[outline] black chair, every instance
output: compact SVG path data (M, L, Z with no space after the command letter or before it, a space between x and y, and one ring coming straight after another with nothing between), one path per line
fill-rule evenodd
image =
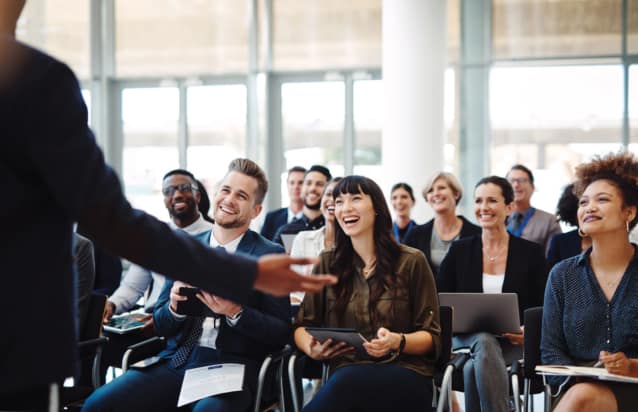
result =
M444 375L443 371L449 363L452 353L452 308L447 306L441 306L439 312L440 316L441 334L441 354L437 362L437 371L434 377L434 383L436 387L441 387L441 383ZM298 380L295 375L297 369L297 362L304 360L309 360L314 363L320 363L321 367L321 386L325 383L329 376L329 369L327 363L314 361L309 358L302 352L297 349L290 357L288 364L288 369L289 385L293 400L293 412L299 412L303 405L303 399L300 399L300 391L298 387ZM437 404L436 391L433 391L433 406ZM442 396L439 404L444 405L445 400ZM447 396L450 401L450 411L451 409L451 397ZM450 386L449 392L452 391Z
M542 324L542 307L535 307L525 310L524 315L525 334L524 337L524 356L523 361L512 366L520 372L512 375L512 379L518 381L519 374L523 377L524 392L523 397L522 410L527 411L533 411L532 394L544 393L544 411L550 411L551 394L549 385L545 385L544 381L541 375L536 374L535 370L536 366L541 364L541 357L540 348ZM517 401L520 397L518 387L518 382L516 382L516 387L513 386L514 397Z
M107 295L91 295L85 321L80 331L80 340L78 344L80 367L80 374L74 376L74 386L70 387L62 387L60 390L60 401L61 409L67 411L77 410L81 409L82 403L97 387L101 386L103 382L100 373L101 353L104 346L109 339L101 335L102 331L102 322Z
M284 380L284 369L285 361L292 352L291 346L287 345L279 351L267 355L262 362L258 376L258 382L254 404L254 412L261 412L270 411L276 409L282 412L286 412L286 398ZM162 351L166 346L165 338L161 337L154 337L128 347L123 356L121 364L124 373L135 363L156 355ZM176 409L179 410L189 410L188 407Z
M439 362L439 368L443 373L439 372L435 374L435 385L440 388L440 396L437 406L437 412L441 412L445 410L452 411L453 409L452 391L464 391L463 368L465 364L471 357L469 351L463 351L452 352L452 335L453 308L447 307L440 307L441 329L442 353ZM510 389L514 395L514 407L516 412L521 412L518 393L518 388L519 374L517 372L517 362L514 362L510 374ZM443 345L448 345L447 348Z

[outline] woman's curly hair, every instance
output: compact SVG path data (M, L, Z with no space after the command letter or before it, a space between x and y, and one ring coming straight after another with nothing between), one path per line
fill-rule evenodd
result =
M589 162L577 166L575 171L577 180L574 185L574 194L580 199L587 186L598 180L607 180L620 190L623 200L623 206L633 206L638 207L638 159L631 153L623 151L616 153L612 153L602 156L596 156ZM638 222L638 212L635 217L630 223L631 230Z

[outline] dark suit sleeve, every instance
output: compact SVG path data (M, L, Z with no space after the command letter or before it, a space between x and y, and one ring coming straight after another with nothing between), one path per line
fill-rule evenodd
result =
M547 254L547 259L546 257L548 267L551 269L557 262L561 260L560 257L559 247L560 245L560 235L554 235L551 239L549 244L549 248Z
M530 294L531 302L530 307L541 306L543 305L545 289L548 276L548 266L544 258L544 251L541 247L534 244L533 254L531 254L530 271L530 286L532 293Z
M408 246L419 249L418 240L420 229L419 231L420 226L417 226L409 231L406 235L403 243Z
M262 227L260 233L262 236L269 240L272 240L273 235L274 235L272 226L272 221L274 213L275 212L269 212L266 216Z
M24 137L29 157L43 183L42 190L48 192L70 220L81 222L88 236L110 252L156 272L199 286L206 290L238 302L245 301L253 285L257 270L255 261L211 250L187 235L174 232L166 225L143 212L133 209L124 197L118 178L110 167L105 165L103 156L87 126L87 112L75 77L65 65L51 60L48 66L38 72L42 74L43 78L34 80L38 89L29 91L33 97L25 103L25 119L38 119L25 125Z

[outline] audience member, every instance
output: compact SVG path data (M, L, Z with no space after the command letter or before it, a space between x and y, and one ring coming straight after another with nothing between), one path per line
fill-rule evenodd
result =
M404 243L405 235L415 226L415 222L410 217L412 209L415 203L415 200L412 187L406 183L396 183L391 190L391 202L395 215L395 220L393 223L393 234L398 243Z
M199 182L188 170L176 169L165 174L163 178L162 191L164 198L164 204L169 214L170 219L169 226L174 229L179 229L192 236L212 229L212 224L205 220L202 211L202 203L204 210L210 209L210 201L207 194ZM146 312L152 313L155 304L163 287L165 279L163 275L153 272L138 265L131 264L119 287L107 301L104 318L106 322L115 314L121 314L134 308L139 299L148 291L144 306ZM152 320L148 322L152 326Z
M282 234L291 235L307 230L315 230L321 227L325 224L324 218L320 210L321 198L324 188L327 183L331 178L330 172L326 167L319 165L314 165L305 173L302 191L303 204L304 204L301 217L279 228L275 235L273 240L278 243L283 245Z
M30 405L39 410L44 409L57 390L57 383L74 374L77 363L76 311L72 240L73 222L80 222L89 238L109 252L175 278L184 280L232 300L245 303L253 288L286 296L294 290L316 291L335 278L301 276L288 267L291 263L305 264L309 261L283 256L266 257L258 261L213 250L194 239L175 233L166 225L140 211L133 210L123 195L117 174L107 166L87 124L87 112L76 78L68 67L52 58L15 40L15 27L25 0L0 1L0 109L2 145L0 164L4 186L11 194L0 207L0 215L5 217L30 216L27 224L21 219L5 219L3 227L5 241L0 249L3 272L23 276L3 276L3 290L10 291L0 303L0 313L13 313L24 301L24 294L14 293L29 284L29 310L5 319L4 326L9 333L1 334L0 409L14 410ZM42 337L54 337L43 346Z
M463 190L461 184L453 174L446 172L437 172L429 180L422 192L423 197L431 207L434 213L434 218L422 225L415 226L406 236L404 244L420 250L424 253L434 274L438 273L439 267L454 240L480 234L480 227L470 222L462 216L456 214L456 207L462 198Z
M552 237L547 255L548 268L552 268L556 263L567 258L577 255L588 249L591 245L591 239L587 236L582 236L578 229L579 228L577 215L578 205L578 198L573 194L574 184L570 184L565 187L557 205L557 209L556 214L559 220L577 228L569 232L558 234Z
M592 246L584 253L559 262L552 268L545 292L541 346L543 364L591 365L598 361L610 373L638 378L638 342L636 331L638 323L638 259L635 246L629 242L628 233L637 223L638 193L638 159L631 153L617 153L595 158L590 162L576 167L575 195L579 198L578 219L580 231L591 238ZM635 385L631 384L581 379L575 380L549 376L549 382L561 388L555 411L617 411L622 412L635 410L638 399Z
M77 274L76 282L77 292L77 321L78 333L84 324L86 319L90 297L92 293L95 279L95 266L93 248L92 242L86 238L74 232L74 257Z
M214 223L213 219L209 216L210 206L210 201L208 193L206 188L204 184L200 181L196 179L195 182L197 186L198 190L200 194L200 200L198 206L199 211L201 214L203 219L210 223Z
M288 170L287 185L288 194L290 202L288 207L281 208L267 213L261 231L261 235L265 237L272 241L278 229L284 225L290 223L296 219L300 219L303 215L302 211L303 207L302 188L306 169L300 166L295 166Z
M160 355L163 361L143 370L131 370L98 390L87 400L83 411L108 411L171 410L177 403L185 371L192 368L221 363L239 363L245 366L243 391L227 393L202 399L193 405L193 411L251 411L256 389L258 371L264 356L284 346L290 337L290 305L287 297L277 298L255 291L243 305L203 291L198 292L198 298L210 309L205 317L181 315L177 312L178 304L188 298L180 294L181 287L191 287L184 282L167 280L154 313L155 327L159 335L169 338L167 348ZM249 229L250 223L262 210L262 202L268 187L266 176L257 164L247 159L234 159L214 198L213 213L215 223L212 230L194 236L212 247L221 247L230 253L236 252L256 256L272 253L285 253L282 247L269 241Z
M550 239L556 234L561 233L561 229L554 215L531 206L531 198L535 189L534 182L534 177L530 169L523 165L518 164L513 166L507 174L507 178L514 190L514 195L513 212L508 219L508 230L512 235L535 242L541 245L546 254L547 250L548 252Z
M441 265L437 280L437 290L442 292L499 293L512 292L518 295L520 321L526 308L542 305L545 282L547 276L543 249L537 244L508 234L505 224L506 218L511 212L514 195L511 185L503 177L491 176L480 179L476 186L474 194L475 216L482 229L482 234L454 241ZM491 333L480 332L470 334L456 335L453 339L453 348L469 348L472 356L464 366L465 412L484 411L504 412L509 411L509 389L506 364L522 356L523 334L504 334L505 340L500 341Z
M440 349L440 328L437 296L433 276L422 253L414 249L398 244L393 238L391 216L381 189L370 179L359 176L349 176L340 181L334 189L336 226L335 248L322 252L317 272L329 269L341 279L337 286L322 293L306 295L297 317L294 335L296 346L312 359L329 362L330 372L329 379L303 410L308 411L398 410L405 411L419 411L431 404L432 392L431 378ZM369 341L364 344L365 353L359 353L342 343L334 343L329 339L322 344L306 331L307 326L335 327L356 329Z
M335 205L333 195L333 190L337 183L344 178L339 177L334 177L325 187L321 201L321 211L325 221L325 225L317 230L303 231L298 234L294 240L290 254L292 257L299 256L318 256L320 252L334 247L335 231L335 219L334 215ZM312 272L313 265L297 265L292 267L302 274L308 275ZM293 292L291 295L291 303L299 305L303 299L304 292Z

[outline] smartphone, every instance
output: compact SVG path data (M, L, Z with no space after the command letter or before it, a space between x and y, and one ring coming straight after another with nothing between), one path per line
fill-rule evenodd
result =
M181 287L179 290L179 294L186 297L187 295L188 299L184 301L178 301L176 309L176 313L183 315L194 316L203 316L205 313L207 308L205 304L198 299L196 295L199 291L199 288L189 287Z

